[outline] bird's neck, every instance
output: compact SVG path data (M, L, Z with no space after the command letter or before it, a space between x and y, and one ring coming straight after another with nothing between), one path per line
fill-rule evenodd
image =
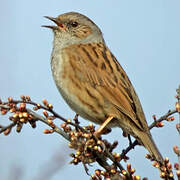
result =
M54 36L53 45L53 51L55 52L60 51L65 48L71 45L80 44L99 43L105 43L103 37L98 35L97 36L92 34L87 37L82 39L75 37L70 36L67 34L61 34L63 35Z

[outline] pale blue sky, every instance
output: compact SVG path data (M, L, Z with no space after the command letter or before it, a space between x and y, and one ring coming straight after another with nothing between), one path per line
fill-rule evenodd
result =
M51 75L50 66L50 55L52 47L52 33L47 29L41 28L41 25L45 25L51 23L42 16L56 16L63 13L71 11L76 11L84 14L91 18L101 29L107 44L117 58L128 74L134 85L142 103L147 119L148 123L152 122L152 115L155 114L158 116L162 115L170 109L174 108L176 89L180 83L180 0L150 0L146 1L142 0L116 0L112 1L104 0L96 0L88 1L80 0L76 1L70 0L55 0L51 1L43 0L34 1L14 0L7 0L5 1L0 1L0 21L1 25L0 36L0 96L4 99L9 96L18 98L21 94L30 95L34 101L40 102L43 98L47 98L54 106L57 111L66 118L75 116L74 114L61 98L56 88ZM23 180L39 180L40 175L45 174L46 169L52 167L48 163L52 156L59 151L67 160L64 165L50 180L69 179L77 179L79 180L90 179L85 173L81 165L75 166L67 164L70 160L68 156L67 142L62 138L57 135L44 135L42 132L46 126L39 123L37 129L32 129L26 126L19 135L13 132L9 137L0 136L0 179L9 180L12 169L16 166L23 168ZM179 143L179 137L174 125L178 122L178 116L175 123L165 123L165 127L161 129L153 129L152 133L157 144L164 156L168 156L173 162L178 161L172 151L172 146ZM158 171L151 167L151 163L144 159L145 152L144 148L138 147L129 154L131 158L132 166L136 168L137 175L146 176L150 179L158 179ZM122 148L127 145L127 141L120 137L122 133L120 129L115 129L109 138L113 140L119 140L121 141L117 151L121 152ZM4 118L0 122L5 123Z

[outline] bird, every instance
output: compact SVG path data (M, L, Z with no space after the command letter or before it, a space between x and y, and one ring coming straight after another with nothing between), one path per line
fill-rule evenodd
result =
M72 110L78 114L83 118L100 125L99 131L97 134L104 128L108 128L119 127L125 132L132 136L137 140L139 144L144 146L149 152L152 157L158 162L163 163L163 158L158 149L151 135L140 101L130 80L123 68L107 46L100 29L91 19L84 15L77 12L67 12L56 17L46 16L44 17L55 23L54 25L46 25L42 26L52 30L54 36L53 43L53 47L51 55L51 68L54 81L61 95Z

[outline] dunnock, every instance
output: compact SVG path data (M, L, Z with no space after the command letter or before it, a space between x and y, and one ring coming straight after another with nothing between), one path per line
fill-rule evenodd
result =
M57 87L62 96L70 107L78 114L84 118L107 127L119 127L129 134L135 137L140 144L144 145L152 156L159 162L163 162L163 159L154 142L151 135L138 97L127 75L115 57L107 47L103 38L101 31L95 23L87 17L81 14L74 12L71 12L60 15L56 18L45 16L55 23L55 26L43 26L53 30L54 35L53 48L51 59L51 63L52 73Z

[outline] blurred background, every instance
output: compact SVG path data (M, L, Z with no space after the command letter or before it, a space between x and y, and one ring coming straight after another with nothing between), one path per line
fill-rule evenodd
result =
M0 1L0 96L5 101L9 95L17 99L22 94L31 96L32 100L39 102L44 98L54 105L54 109L65 118L73 118L75 114L64 102L56 88L52 78L50 67L50 56L52 48L53 33L48 29L42 28L41 25L47 25L52 24L42 16L56 16L63 13L71 11L76 11L86 15L92 19L101 29L107 44L119 61L129 76L138 94L144 109L149 124L152 123L152 115L155 114L159 117L164 114L170 109L174 109L176 89L180 83L180 23L179 19L180 15L180 0L154 0L146 1L142 0L130 1L117 0L111 1L104 0L98 1L94 0L90 1L56 0L51 1L43 0L34 1L14 0L1 1ZM69 155L68 142L60 136L56 134L46 135L41 131L48 127L39 122L36 129L32 129L29 125L25 126L20 134L15 133L15 129L7 138L0 134L0 179L7 180L43 180L74 179L82 180L89 179L84 170L81 163L77 166L69 165L70 158ZM179 145L180 139L174 125L180 121L177 115L176 120L170 123L165 123L165 127L160 129L154 128L152 132L154 139L162 154L169 157L172 163L176 162L177 158L172 149L175 144ZM151 179L159 179L159 172L151 166L151 162L143 158L147 152L143 147L137 147L129 153L131 165L136 168L136 174ZM128 144L128 140L122 137L122 130L113 128L113 132L108 137L111 141L118 140L119 145L115 152L121 152ZM0 116L0 124L7 124L7 119ZM90 167L90 174L94 173L94 169ZM80 119L85 125L89 122Z

